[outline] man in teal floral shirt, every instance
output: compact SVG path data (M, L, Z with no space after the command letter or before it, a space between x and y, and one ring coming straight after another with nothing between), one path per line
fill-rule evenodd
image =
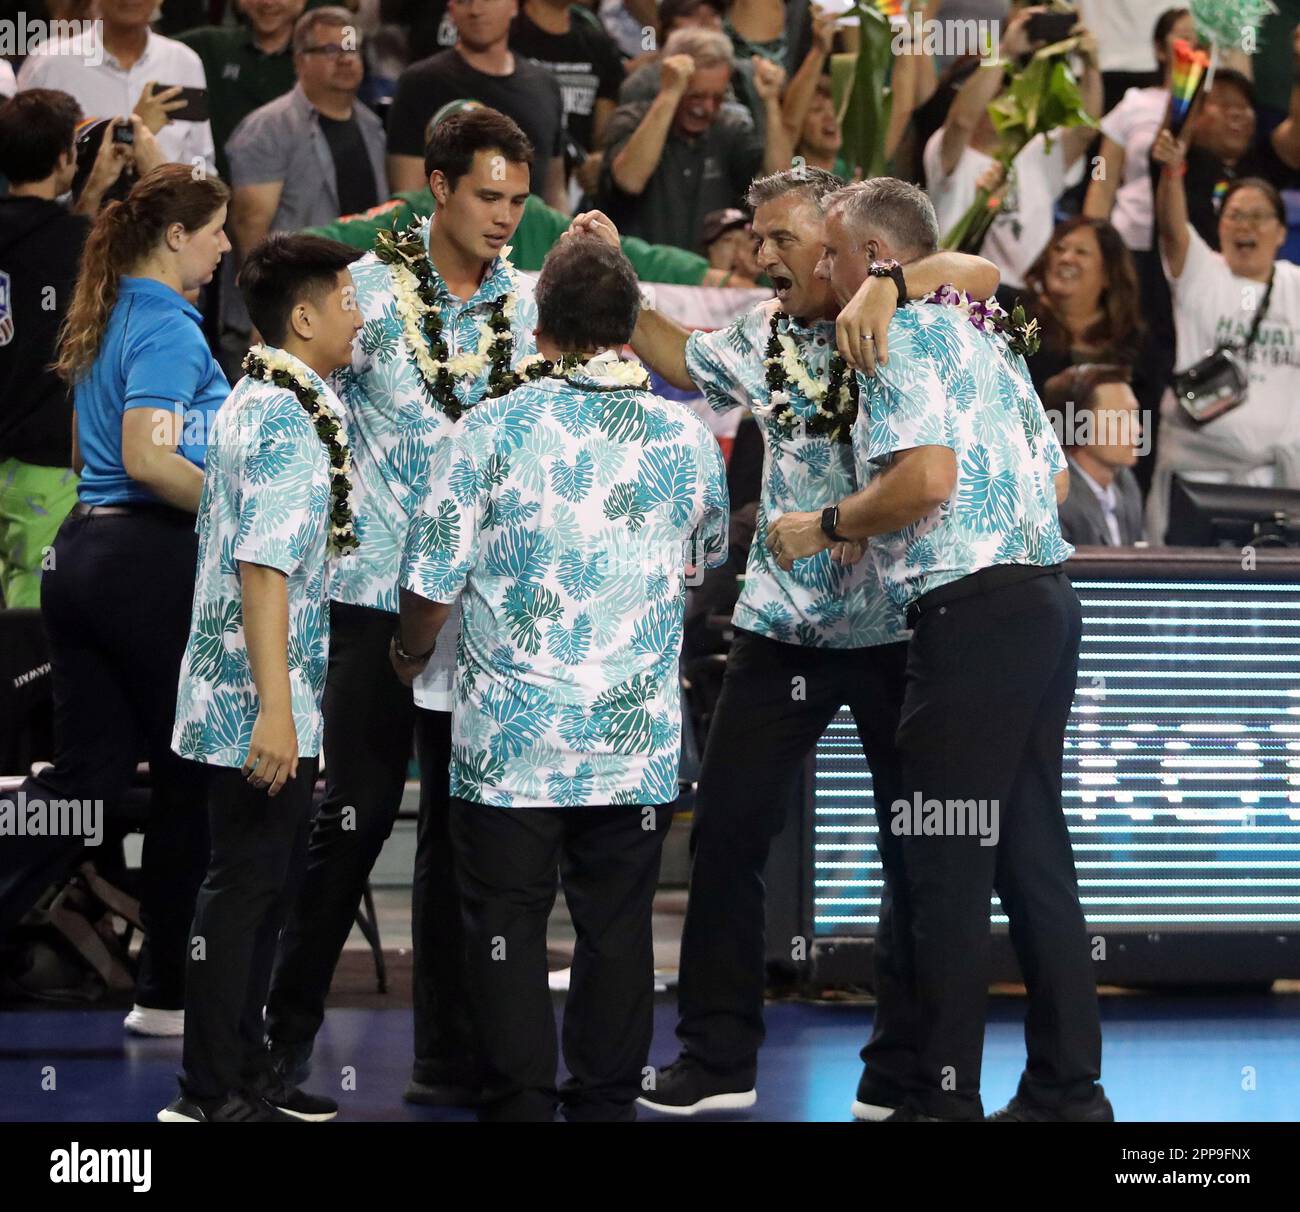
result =
M697 797L690 895L683 935L679 985L681 1059L658 1072L641 1103L669 1115L744 1108L754 1103L757 1055L764 1036L762 1014L765 967L763 874L772 840L790 817L802 766L832 718L844 705L851 709L871 770L880 813L898 794L898 766L894 738L902 696L906 630L901 612L884 595L874 565L851 543L789 571L781 569L763 544L768 528L782 513L828 505L859 487L850 440L858 408L856 383L836 353L836 303L813 271L824 247L820 201L843 183L830 173L806 167L760 179L750 188L759 263L777 288L777 299L757 306L722 331L689 334L655 311L643 312L632 342L640 357L675 386L700 389L715 410L750 407L762 427L766 449L760 506L721 696L710 725ZM882 828L878 839L886 877L874 961L878 1008L854 1113L867 1119L898 1104L912 1056L912 1013L896 940L907 928L894 890L898 879L898 842ZM907 288L922 293L954 279L986 296L997 287L997 271L981 259L946 253L908 269ZM871 284L897 296L893 282ZM596 227L610 239L613 225Z
M157 1117L171 1123L333 1118L338 1105L279 1082L263 1042L262 1017L277 939L304 864L322 730L320 706L328 652L327 556L353 544L350 456L343 408L324 379L347 361L359 323L348 266L356 251L314 236L272 236L252 250L239 277L251 317L271 346L253 346L243 377L217 413L210 437L199 520L198 564L190 639L182 663L173 746L181 756L209 765L210 864L197 898L187 967L182 1094Z
M568 1120L633 1119L653 1029L651 910L660 850L678 792L681 720L678 672L688 566L716 566L725 560L728 505L722 452L705 426L689 411L648 394L645 368L617 359L634 326L640 292L623 252L597 240L575 235L551 250L537 283L539 352L559 364L552 373L472 411L455 445L448 477L436 485L409 531L402 577L402 632L394 657L399 672L412 677L428 656L457 596L464 590L452 767L452 823L467 922L471 977L485 1062L484 1120L550 1120L560 1100ZM546 977L545 929L560 871L578 935L563 1034L570 1080L557 1094L555 1028Z
M474 1038L464 990L463 940L457 887L447 822L454 645L446 645L410 691L394 678L386 654L397 623L399 563L409 521L430 487L447 476L451 435L486 395L500 393L513 366L535 351L532 281L512 270L507 243L528 198L531 149L520 128L502 114L479 106L447 116L434 131L425 157L436 213L404 232L387 233L352 269L363 324L350 367L336 379L353 435L359 550L341 562L331 585L333 648L323 705L328 756L326 796L313 827L307 875L286 929L268 1006L268 1029L285 1072L300 1080L323 1017L326 995L368 877L400 808L414 736L420 764L421 796L413 888L415 1063L406 1098L430 1104L470 1104L477 1084Z
M905 1101L892 1119L981 1119L980 1074L989 965L989 906L995 889L1010 920L1011 937L1028 988L1027 1063L1016 1097L994 1120L1110 1120L1114 1116L1100 1084L1101 1038L1094 977L1062 803L1062 751L1076 680L1081 628L1080 603L1060 565L1073 551L1061 536L1055 507L1069 487L1065 460L1018 351L1025 335L995 331L985 310L923 303L901 309L888 327L888 358L864 384L856 441L864 488L838 504L837 530L855 539L868 538L891 599L906 610L912 628L899 742L903 795L891 808L891 831L900 838L913 925L910 955L919 1021L916 1065ZM938 231L933 205L918 188L888 177L848 187L828 200L826 257L819 269L843 300L878 263L907 264L936 247ZM826 546L817 513L786 514L771 530L767 544L784 568Z

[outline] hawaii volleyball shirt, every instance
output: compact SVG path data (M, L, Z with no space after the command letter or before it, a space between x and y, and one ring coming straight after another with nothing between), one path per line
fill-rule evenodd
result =
M925 593L985 567L1000 564L1054 565L1074 554L1059 527L1053 474L1067 467L1063 452L1035 391L1023 359L1012 352L1002 336L979 331L960 309L936 304L913 304L897 312L889 327L889 361L871 378L859 375L861 408L854 432L854 447L865 481L868 463L886 464L894 453L926 445L950 447L957 460L957 486L948 501L910 526L869 540L889 596L902 609Z
M856 648L900 641L908 635L902 616L887 599L872 560L868 556L847 567L832 560L829 550L797 562L789 573L778 567L765 543L768 522L788 512L818 510L835 503L860 488L852 447L825 435L786 435L764 418L770 401L764 363L772 315L780 306L773 300L753 307L728 327L710 333L696 332L688 338L685 357L688 373L715 412L749 406L763 430L765 449L764 472L755 533L748 557L744 586L732 616L735 625L748 631L808 647ZM834 323L820 321L809 328L786 316L778 330L794 338L810 376L825 383L836 344ZM799 414L811 416L815 407L791 387L791 407Z
M320 753L322 729L320 707L328 657L327 544L331 498L329 456L304 408L291 391L245 375L218 411L211 431L198 522L198 557L190 634L182 663L172 748L184 758L227 767L243 766L260 706L245 643L239 562L274 568L286 576L289 614L288 657L292 710L300 756L311 757ZM295 363L296 371L344 421L343 408L329 387L302 362L278 350Z
M680 713L678 666L685 598L684 562L713 567L725 561L728 508L724 464L716 441L697 417L642 390L588 390L548 377L478 406L464 421L449 476L431 493L408 536L401 584L429 600L449 603L465 588L453 731L451 795L503 807L667 803L678 796Z
M350 267L363 324L355 342L353 365L333 379L348 412L354 467L354 506L360 548L339 563L330 589L333 600L395 612L398 608L397 584L403 544L411 514L417 510L432 484L447 475L449 448L447 442L458 425L433 401L412 356L396 304L390 268L371 251ZM478 351L482 328L495 302L514 291L515 301L511 323L514 363L535 352L536 311L532 280L514 271L503 255L492 262L476 293L467 301L451 293L435 269L433 276L449 359ZM415 702L428 709L451 710L452 661L436 657L415 684ZM476 406L488 388L487 368L475 378L457 377L456 396L464 408ZM422 237L427 252L428 220L424 219ZM448 624L454 630L460 620L457 612Z

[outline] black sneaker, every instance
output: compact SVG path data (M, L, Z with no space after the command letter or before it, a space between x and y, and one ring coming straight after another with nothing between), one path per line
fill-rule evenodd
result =
M156 1115L158 1122L295 1122L293 1117L283 1113L262 1099L241 1094L233 1094L223 1100L196 1099L183 1094Z
M279 1043L272 1041L267 1044L272 1060L272 1064L280 1081L291 1087L300 1087L309 1079L312 1069L311 1060L313 1049L313 1043Z
M260 1098L278 1111L299 1121L312 1122L326 1122L336 1117L339 1110L338 1103L329 1098L311 1094L285 1083L279 1083L260 1090Z
M654 1111L670 1115L689 1116L704 1112L744 1110L756 1105L756 1091L751 1081L739 1080L712 1073L687 1056L655 1072L651 1089L637 1099L638 1104Z
M1003 1108L988 1117L988 1122L1115 1122L1113 1108L1102 1087L1097 1085L1090 1099L1065 1104L1059 1108L1048 1108L1024 1098L1018 1094Z
M886 1090L875 1082L869 1070L864 1067L851 1108L852 1116L855 1120L867 1122L882 1122L902 1105L902 1098Z

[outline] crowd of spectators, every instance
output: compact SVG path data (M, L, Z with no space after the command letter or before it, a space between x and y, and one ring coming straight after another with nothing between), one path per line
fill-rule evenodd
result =
M530 198L519 242L555 239L567 215L599 207L619 224L641 276L736 287L767 286L753 258L743 197L751 177L799 163L855 176L830 73L833 56L857 49L857 28L804 0L350 0L48 0L22 7L28 17L100 22L0 65L0 134L0 305L0 586L9 605L33 604L41 549L70 499L66 396L44 366L67 301L87 214L160 162L218 175L232 191L226 229L232 249L215 280L194 298L215 356L232 381L253 334L233 282L242 256L269 232L347 228L340 218L369 211L356 230L369 233L399 212L428 213L422 156L430 125L448 108L472 100L509 114L534 145ZM1245 483L1300 486L1300 288L1295 264L1300 193L1300 0L1277 0L1251 55L1221 47L1213 80L1179 141L1164 134L1175 40L1198 38L1190 12L1137 0L1078 0L1074 72L1093 123L1033 139L1004 171L989 110L1035 48L1029 8L1003 0L912 0L913 21L996 20L999 56L937 55L933 41L899 30L884 143L888 171L927 187L946 232L983 188L991 190L998 214L978 250L1001 269L1000 298L1037 316L1044 342L1030 365L1043 398L1088 389L1088 398L1132 394L1144 420L1141 459L1119 479L1149 492L1146 539L1162 542L1168 479L1173 472ZM1229 416L1198 428L1180 413L1170 382L1220 345L1244 346L1250 398ZM35 265L53 293L40 322L14 341L14 309L33 293L22 277ZM56 164L35 150L41 131L70 132Z

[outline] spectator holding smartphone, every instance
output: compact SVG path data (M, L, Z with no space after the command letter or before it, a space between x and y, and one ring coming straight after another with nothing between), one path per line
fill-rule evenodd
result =
M186 107L179 94L181 87L207 89L203 64L194 51L176 41L153 33L148 25L157 5L156 0L99 0L99 15L102 21L102 45L92 49L81 32L43 44L27 57L18 75L19 89L42 87L61 90L73 96L87 115L138 114L157 138L166 160L215 171L213 135L208 119L190 120L177 116Z

